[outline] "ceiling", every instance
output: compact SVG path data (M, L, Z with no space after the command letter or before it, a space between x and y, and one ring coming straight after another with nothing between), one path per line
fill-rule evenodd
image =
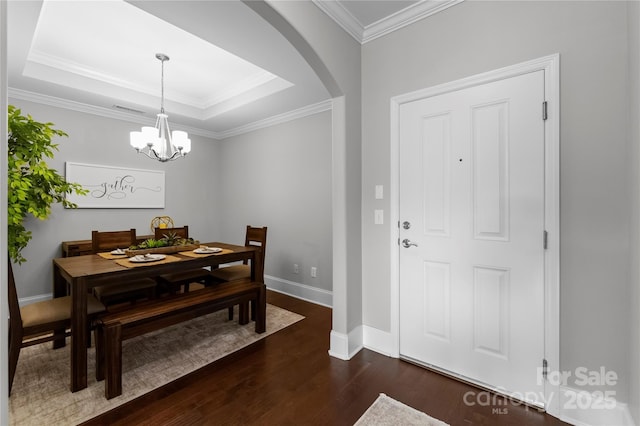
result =
M62 1L8 1L8 76L10 97L147 124L152 123L160 109L162 63L154 56L159 52L171 57L164 64L164 106L173 128L218 139L241 133L287 117L328 109L330 96L312 69L282 35L241 1ZM459 1L312 0L317 6L335 20L359 42L364 43L399 27L401 21L408 22L408 16L426 15L424 10L438 10Z

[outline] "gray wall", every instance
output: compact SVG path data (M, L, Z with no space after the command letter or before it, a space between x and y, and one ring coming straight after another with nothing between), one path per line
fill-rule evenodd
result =
M227 139L221 142L220 155L223 160L216 175L224 184L214 210L224 210L220 234L224 241L243 243L246 225L259 226L268 226L268 241L264 274L328 291L332 291L331 208L331 112L327 111L293 121ZM309 269L313 266L318 268L317 278L311 278ZM299 274L294 274L293 264L299 264Z
M136 228L138 234L150 234L150 220L156 216L167 215L172 217L176 226L189 225L191 235L202 241L214 239L220 235L219 224L221 212L216 201L219 197L219 181L215 178L220 159L218 142L191 134L193 152L185 158L163 164L136 153L129 145L129 131L138 130L141 125L10 98L10 103L22 109L22 113L32 115L35 120L53 122L57 128L65 131L70 136L58 139L59 150L48 164L64 175L65 161L165 171L166 188L164 209L84 209L66 210L57 205L52 210L49 220L43 221L31 218L26 221L27 228L32 231L33 238L23 253L28 261L14 268L19 298L52 293L52 272L51 259L60 256L60 242L69 240L90 239L92 230L115 230Z
M269 226L265 273L276 279L302 284L328 292L332 291L331 156L331 110L221 141L216 141L192 135L192 153L185 158L162 164L137 154L128 146L128 132L140 126L135 124L20 100L10 99L12 103L39 121L51 121L70 136L58 140L60 150L49 164L64 175L64 163L68 161L166 171L166 209L85 209L67 210L55 205L50 220L42 221L31 218L27 219L27 227L34 235L24 252L27 262L15 268L19 297L40 297L51 292L52 273L51 259L60 256L60 241L89 239L92 229L111 230L135 228L139 234L150 234L149 223L154 216L171 215L176 226L189 225L191 235L202 241L224 241L243 244L246 225ZM317 278L310 277L311 266L317 267ZM293 272L293 263L299 264L299 274Z
M631 223L630 276L630 288L629 307L631 315L629 316L630 332L629 340L631 348L630 355L630 375L629 382L630 386L629 407L636 424L640 424L640 118L640 66L640 3L632 1L629 5L628 19L629 25L629 48L630 104L628 117L630 130L629 135L629 164L630 198L632 205Z
M389 285L390 229L372 225L373 209L383 206L388 216L389 204L374 201L373 190L375 184L389 185L389 99L394 96L555 53L560 53L561 83L561 237L561 369L571 371L580 365L594 371L603 366L618 373L617 399L628 400L629 306L629 196L627 151L628 63L627 40L627 4L623 2L483 2L462 3L363 46L363 300L365 325L385 331L390 331Z
M333 266L334 272L332 338L340 334L342 338L362 324L362 283L361 175L362 168L361 147L361 52L360 45L310 1L269 1L268 5L276 10L299 33L292 36L288 28L279 28L291 43L295 42L297 34L302 37L314 54L310 55L299 44L295 45L307 59L316 59L322 63L309 62L322 79L332 96L344 98L344 111L334 108L334 114L340 115L337 120L345 127L338 126L335 119L332 145L333 189ZM332 355L342 351L333 345L337 342L332 340ZM338 87L326 83L332 79ZM359 342L348 342L349 346ZM326 73L331 75L326 79Z

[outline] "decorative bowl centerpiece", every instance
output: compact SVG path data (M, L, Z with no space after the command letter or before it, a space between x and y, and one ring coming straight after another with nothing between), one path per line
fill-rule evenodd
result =
M129 247L129 249L125 250L126 255L130 257L152 253L161 253L163 254L194 250L199 247L199 241L195 240L192 238L182 238L173 233L168 233L163 236L163 238L157 240L152 238L144 241L137 245Z

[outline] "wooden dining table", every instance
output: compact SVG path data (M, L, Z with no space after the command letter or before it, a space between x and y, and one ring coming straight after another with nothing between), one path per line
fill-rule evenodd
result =
M210 266L215 267L227 263L248 260L251 266L252 281L264 282L263 267L258 247L234 245L220 242L211 242L204 245L211 247L218 247L223 249L222 253L205 256L195 257L172 253L171 256L179 259L168 263L152 262L133 267L122 266L114 260L105 258L95 254L53 259L54 285L53 292L55 297L67 296L69 288L72 300L71 319L71 343L70 356L71 378L70 388L73 393L87 387L87 298L88 291L94 287L120 283L127 280L152 277Z

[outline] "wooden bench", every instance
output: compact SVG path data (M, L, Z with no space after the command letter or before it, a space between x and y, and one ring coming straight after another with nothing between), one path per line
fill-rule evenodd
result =
M249 320L249 301L255 310L255 333L262 333L266 331L266 290L263 283L245 281L247 282L231 282L217 285L196 291L140 303L121 311L107 314L98 320L96 344L96 379L100 381L105 379L105 398L110 399L122 394L122 341L223 309L239 305L239 324L247 324Z

